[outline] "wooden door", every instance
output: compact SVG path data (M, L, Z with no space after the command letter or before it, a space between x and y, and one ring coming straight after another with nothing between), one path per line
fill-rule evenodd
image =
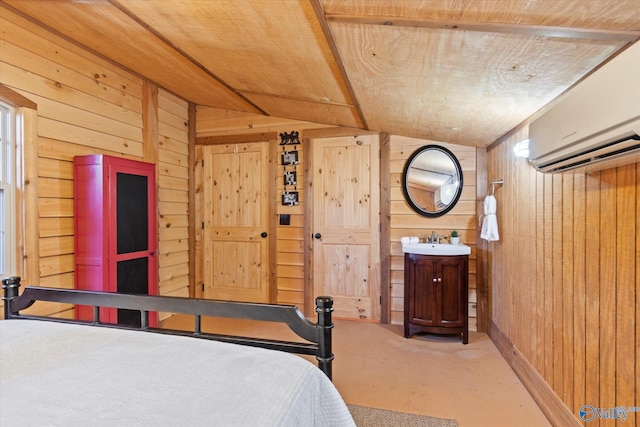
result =
M377 135L315 139L311 142L313 153L313 279L315 296L329 295L334 297L334 315L339 317L374 320L380 320L379 204L379 139Z
M268 228L269 218L268 205L268 142L205 146L203 154L204 164L204 273L205 289L203 296L207 298L251 302L269 302L269 259Z

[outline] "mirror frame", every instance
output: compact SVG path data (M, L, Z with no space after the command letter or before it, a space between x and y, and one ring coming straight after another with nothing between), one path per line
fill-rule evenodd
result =
M463 183L463 174L461 166L456 156L449 150L444 147L437 145L426 145L413 152L406 162L403 169L401 186L405 200L414 211L420 215L433 218L443 216L452 209L458 202L462 193ZM429 211L422 208L415 204L409 193L407 174L414 160L419 156L430 150L435 150L443 153L450 158L454 165L459 178L459 185L453 198L450 204L438 211Z

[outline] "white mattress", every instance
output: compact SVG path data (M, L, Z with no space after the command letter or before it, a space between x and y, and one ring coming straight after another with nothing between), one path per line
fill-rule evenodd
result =
M50 322L17 319L0 321L0 425L8 427L54 425L77 426L335 426L355 426L353 419L335 387L318 368L303 358L286 353L191 338Z

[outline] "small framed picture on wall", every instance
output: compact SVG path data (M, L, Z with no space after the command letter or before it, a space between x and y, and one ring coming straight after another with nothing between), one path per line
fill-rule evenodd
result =
M284 165L296 165L299 163L298 156L298 151L283 151L281 155L281 164Z
M294 169L294 171L285 171L283 176L284 180L284 186L296 186L297 184L297 173Z
M298 193L297 191L292 192L285 191L282 195L282 205L285 206L296 206L299 204Z

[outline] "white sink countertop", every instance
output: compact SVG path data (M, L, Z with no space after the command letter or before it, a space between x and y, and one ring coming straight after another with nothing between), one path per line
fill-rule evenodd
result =
M427 255L452 256L457 255L469 255L471 252L471 247L463 244L456 244L458 245L450 244L424 243L410 243L401 245L403 253L407 253Z

